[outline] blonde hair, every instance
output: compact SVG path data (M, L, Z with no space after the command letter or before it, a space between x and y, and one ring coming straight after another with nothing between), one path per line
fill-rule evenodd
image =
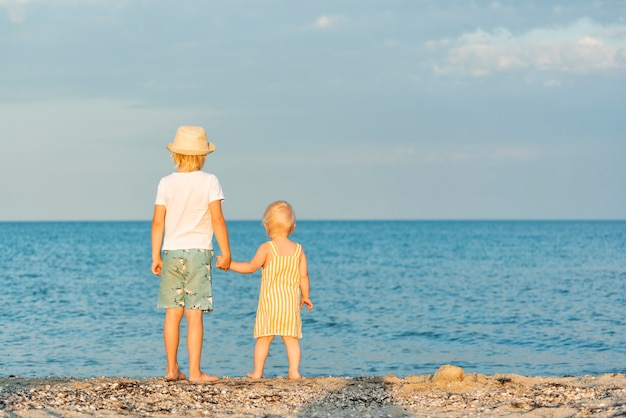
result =
M263 217L263 224L267 231L268 236L272 237L282 233L291 234L295 228L295 212L290 204L284 201L275 201L268 206Z
M175 153L172 153L171 158L173 159L175 166L179 172L190 172L197 171L201 170L204 164L206 159L206 155L187 155Z

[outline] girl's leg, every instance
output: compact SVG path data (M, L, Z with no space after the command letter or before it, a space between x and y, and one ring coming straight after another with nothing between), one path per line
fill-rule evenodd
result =
M177 360L177 354L180 336L180 323L185 309L181 307L179 308L167 308L166 310L164 324L164 341L166 357L166 379L171 380L178 380L187 378L184 374L180 372Z
M255 345L254 352L254 370L252 373L248 373L248 377L253 378L263 378L264 366L269 353L271 343L274 337L275 336L264 336L262 337L258 337Z
M299 368L301 356L301 352L299 343L298 338L294 337L287 336L283 336L282 338L285 344L288 360L289 366L288 379L300 379L301 377L299 372Z
M204 331L203 322L203 311L199 310L186 310L185 314L188 326L187 335L187 342L189 357L189 380L192 382L205 382L218 380L217 377L206 374L201 371L201 358L203 342L203 335Z

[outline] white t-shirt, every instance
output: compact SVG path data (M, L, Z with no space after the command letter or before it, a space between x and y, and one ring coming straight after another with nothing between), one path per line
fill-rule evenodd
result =
M197 248L202 249L212 249L213 232L209 207L209 203L218 200L223 200L224 196L216 175L200 171L182 173L176 172L162 178L159 182L155 204L165 206L166 210L164 240L162 250L176 250Z

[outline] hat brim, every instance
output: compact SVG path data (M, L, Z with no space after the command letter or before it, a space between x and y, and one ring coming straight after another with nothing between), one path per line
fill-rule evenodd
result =
M166 148L173 153L184 155L207 155L215 151L216 147L213 143L207 142L208 146L208 151L200 150L187 150L175 147L173 143L166 144Z

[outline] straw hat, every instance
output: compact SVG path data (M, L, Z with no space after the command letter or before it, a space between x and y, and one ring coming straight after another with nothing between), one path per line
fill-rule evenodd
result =
M209 154L215 150L215 145L208 142L205 130L201 127L195 126L180 126L177 130L174 141L166 146L168 150L174 153L185 155L205 155Z

